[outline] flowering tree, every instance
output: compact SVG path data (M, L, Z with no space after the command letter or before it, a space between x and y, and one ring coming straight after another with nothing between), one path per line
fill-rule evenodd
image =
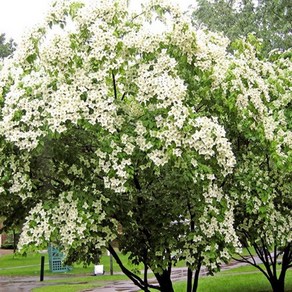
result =
M274 291L284 291L284 281L286 272L292 263L291 234L291 99L291 50L284 53L275 51L271 52L268 60L262 60L258 58L257 49L261 46L253 35L249 35L246 40L239 40L233 44L237 59L232 60L224 80L216 90L216 93L227 99L218 107L222 113L220 119L222 124L227 122L228 136L233 145L233 149L237 162L233 175L222 188L233 196L235 207L236 228L242 245L248 249L249 257L239 256L238 260L252 265L259 269L268 279ZM258 257L264 264L264 269L259 266L249 247L253 247ZM281 263L281 271L278 275L276 266Z
M260 90L262 95L266 90L266 97L258 100L256 106L250 109L255 115L249 114L245 108L245 113L252 119L251 130L237 136L237 166L235 170L231 189L237 202L236 213L237 229L241 243L248 249L249 257L240 256L237 260L253 265L261 271L269 281L274 291L284 291L285 274L288 268L292 266L292 243L291 179L291 80L287 77L291 75L291 52L281 54L274 52L269 56L274 63L263 62L255 58L256 50L252 54L250 45L245 45L250 58L250 68L259 72L256 80L251 77L241 90ZM249 247L254 247L256 254L264 264L264 268L258 265ZM254 132L255 118L259 120L261 116L266 116L258 125L257 136ZM281 264L281 271L277 272L277 265ZM265 79L261 86L258 84Z
M125 1L99 2L93 5L68 0L56 1L43 24L32 31L16 51L13 58L5 61L0 80L1 196L20 198L24 206L29 208L19 247L41 246L50 242L58 243L71 261L80 259L94 261L97 253L105 247L111 252L125 273L144 291L154 288L163 291L173 291L170 275L172 266L179 260L185 260L188 267L188 291L196 290L201 265L206 265L212 273L218 270L222 262L229 260L231 252L235 252L240 245L234 227L234 208L238 202L235 192L231 193L228 187L234 171L236 150L232 144L241 133L247 137L268 131L265 119L275 120L269 111L263 110L258 119L249 108L267 96L254 90L255 98L249 92L242 94L247 81L246 71L254 73L256 80L264 80L264 85L259 90L265 90L266 82L249 62L252 52L244 54L238 51L238 57L226 54L227 40L214 33L194 29L189 18L181 13L179 9L162 1L151 1L138 13L129 13ZM118 239L120 249L128 253L132 263L144 263L144 279L126 269L110 243ZM161 33L150 32L150 23L157 18L166 25ZM148 284L147 269L153 270L159 286ZM281 139L273 139L277 146L284 145ZM256 122L251 131L248 125L250 121Z
M268 55L269 52L274 49L288 50L292 45L291 30L291 25L292 15L290 9L290 0L285 0L277 1L273 0L257 1L248 0L242 1L233 1L235 0L228 1L222 0L218 1L198 0L198 7L193 14L195 19L200 25L205 24L210 30L223 32L232 42L241 36L245 36L249 33L255 33L255 35L263 40L261 53Z

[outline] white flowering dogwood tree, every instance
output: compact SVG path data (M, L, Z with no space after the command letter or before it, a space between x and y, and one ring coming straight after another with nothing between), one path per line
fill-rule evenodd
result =
M257 268L264 274L271 284L273 291L285 291L284 285L286 272L292 265L292 199L291 195L292 187L292 154L291 150L292 142L291 136L292 122L291 116L292 112L291 77L292 72L291 51L286 53L274 52L270 53L270 62L263 62L256 57L257 51L248 44L241 43L240 46L245 49L242 53L249 56L249 72L245 84L241 84L239 91L245 94L249 91L258 91L248 97L253 104L240 109L245 116L237 127L239 131L234 142L237 162L233 177L230 181L229 190L234 196L236 224L237 232L241 242L247 249L249 256L245 257L241 255L235 258L242 262L251 264ZM258 257L264 264L262 268L254 255ZM280 271L276 270L279 263L281 267ZM251 35L251 42L255 41ZM251 246L256 253L252 253ZM244 70L245 65L239 70ZM258 72L257 77L254 72Z
M70 262L80 260L91 263L104 248L110 251L125 274L145 292L152 288L167 292L173 291L170 269L180 260L185 260L188 270L187 291L197 291L199 269L205 264L212 274L240 248L240 238L236 232L235 221L244 211L248 220L253 220L246 206L256 199L251 188L243 195L241 188L248 188L249 179L239 180L247 171L248 158L261 159L260 147L264 146L275 166L269 178L276 180L286 174L282 165L288 165L291 146L290 128L286 122L288 112L283 109L289 105L287 68L279 55L277 62L259 61L250 42L243 42L233 55L227 53L228 40L214 33L194 29L190 18L174 6L164 1L151 1L138 13L130 13L126 1L95 1L91 4L68 0L55 2L43 24L33 30L18 47L13 57L4 61L0 79L0 140L1 151L0 182L0 196L21 201L27 212L19 245L20 249L44 246L51 242L61 247ZM144 267L143 278L124 266L112 245L113 240L118 241L120 251L127 253L134 264L142 263ZM163 25L163 31L153 32L150 24L158 19ZM149 284L147 274L149 269L153 271L159 285ZM282 207L285 212L279 211L284 225L291 209ZM259 194L260 203L254 204L256 214L269 215L259 211L263 203ZM244 230L251 224L241 220L237 229ZM259 154L246 143L255 140ZM283 239L288 228L277 231ZM282 181L281 194L289 187ZM281 246L287 246L288 236ZM285 202L280 200L277 204L282 206Z

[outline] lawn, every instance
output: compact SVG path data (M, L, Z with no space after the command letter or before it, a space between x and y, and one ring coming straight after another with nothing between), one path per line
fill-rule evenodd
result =
M270 285L263 275L250 266L246 266L237 268L227 271L220 272L214 276L202 277L200 279L198 292L236 292L240 291L249 292L267 292L271 291ZM60 292L79 292L88 289L101 286L108 281L119 280L123 279L122 276L113 276L114 278L110 276L103 276L98 278L94 277L81 277L66 279L66 284L64 280L53 280L49 283L55 286L42 287L34 289L33 292L53 292L57 290ZM292 270L287 272L286 287L286 291L288 292L292 291ZM174 284L175 292L186 292L186 282L178 282ZM157 291L156 289L151 291Z
M267 279L259 272L254 268L250 266L245 266L243 267L237 268L222 272L218 273L214 276L208 276L200 278L199 283L198 292L236 292L240 291L249 292L268 292L272 291L269 283ZM286 292L292 292L292 270L288 270L286 278ZM176 292L186 292L186 282L177 282L174 286Z
M77 292L82 291L93 288L101 287L112 281L127 280L127 277L123 275L114 275L112 276L108 275L99 276L79 277L78 276L66 278L50 280L45 281L46 286L32 289L33 292L56 292L54 291L63 292Z
M31 253L26 256L17 255L6 255L0 257L0 276L35 276L40 274L40 268L41 256L45 256L45 274L50 276L55 275L92 275L94 270L93 264L84 268L82 264L74 264L72 271L64 273L54 273L50 272L49 267L49 261L47 253L39 254L41 253ZM132 265L127 261L127 256L120 254L120 258L127 268L131 270L139 270L143 267ZM104 265L104 269L107 274L110 270L110 256L105 255L101 258L101 262L100 264ZM114 274L121 271L119 267L113 259L113 268Z
M47 252L44 254L30 254L25 257L18 255L6 255L0 257L0 276L37 276L40 272L40 267L41 255L45 256L45 285L49 286L33 289L34 292L53 292L57 290L59 292L77 292L103 286L108 282L127 279L127 277L119 273L120 269L114 260L114 275L93 276L93 265L85 268L81 265L74 265L73 270L65 273L51 273L49 269ZM200 278L198 292L235 292L239 291L250 292L266 292L271 291L269 283L263 275L251 266L243 266L241 267L232 269L218 273L214 277L209 276ZM288 270L286 281L286 292L292 292L292 270ZM110 264L109 256L105 255L100 261L108 275ZM176 282L174 285L176 292L184 292L186 289L186 282ZM130 269L143 268L128 264L127 256L120 255L126 266ZM52 280L46 279L46 277L59 275L60 278Z

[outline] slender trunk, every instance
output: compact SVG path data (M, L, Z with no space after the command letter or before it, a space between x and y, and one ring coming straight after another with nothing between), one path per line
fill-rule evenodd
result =
M187 292L192 292L192 284L193 270L189 268L188 267L187 276ZM193 232L195 228L194 215L192 212L192 207L189 200L188 201L188 205L187 203L189 213L190 215L191 220L190 223L190 232Z
M13 252L16 253L17 242L16 241L16 233L14 229L13 230Z
M111 253L110 254L110 275L113 275L113 257Z
M161 274L156 274L155 272L155 276L158 282L160 287L160 291L163 292L174 292L171 279L171 273L167 270L163 270L163 273Z
M195 272L193 285L193 289L192 292L196 292L198 287L199 275L201 268L202 262L202 258L200 258L197 268Z
M144 281L146 288L145 286L145 291L148 292L150 291L147 286L148 286L148 273L147 275L148 271L148 268L146 263L144 261Z
M189 268L188 267L187 274L187 292L192 292L192 281L193 271Z

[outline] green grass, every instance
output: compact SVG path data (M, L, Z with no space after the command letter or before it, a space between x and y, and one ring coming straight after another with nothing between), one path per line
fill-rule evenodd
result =
M260 271L252 266L250 265L246 265L239 267L230 269L228 270L224 270L217 274L218 275L232 274L241 273L260 273ZM258 265L265 269L264 265L262 264Z
M48 260L48 253L41 254L37 253L30 253L26 257L19 255L6 255L0 257L0 276L34 276L39 275L40 267L41 256L44 255L45 257L45 275L51 275L62 274L66 275L83 274L92 274L94 269L93 264L88 267L84 268L82 264L74 264L72 271L64 273L51 273L49 269ZM143 269L142 265L138 266L131 265L128 260L126 255L119 254L122 261L127 268L131 270L141 270ZM110 257L106 255L101 258L101 262L104 266L104 270L109 273L110 267ZM118 265L114 262L114 273L121 271ZM184 267L186 262L181 261L177 263L176 267ZM22 268L16 268L20 266Z
M121 275L112 275L114 276L106 275L102 275L104 276L99 276L93 277L95 276L85 277L74 277L58 279L50 280L45 281L45 285L50 284L47 286L36 288L35 288L31 291L38 292L48 292L46 291L55 292L56 290L59 292L67 291L70 292L81 291L86 289L99 287L103 286L108 282L124 280L128 280L127 276Z
M26 256L10 254L11 255L5 255L0 257L0 276L35 276L40 274L40 268L41 256L45 256L45 274L50 276L55 275L77 275L75 274L89 275L93 274L94 268L93 264L87 267L84 267L83 264L74 264L72 271L64 273L54 273L50 272L48 262L49 264L48 254L31 253ZM120 258L126 267L131 270L142 269L142 266L137 266L130 264L128 260L126 255L120 254ZM104 269L107 274L110 270L110 257L106 255L101 258L101 264L104 264ZM117 263L113 259L113 269L114 273L121 272L120 268Z
M34 276L39 274L40 270L40 263L42 254L31 254L26 257L19 255L10 254L10 255L1 256L0 259L0 275L3 276ZM45 265L45 272L50 274L48 265ZM47 255L44 254L45 258L45 263L48 263L48 259Z
M248 252L247 248L242 248L242 251L240 255L243 256L250 256L249 252ZM256 255L256 253L253 247L249 247L249 249L252 255ZM237 257L238 257L238 254L235 254L232 256Z
M270 285L266 278L252 266L241 266L243 267L236 268L226 271L222 271L214 276L202 277L200 278L198 292L236 292L240 291L249 292L267 292L271 291ZM52 280L48 281L52 286L37 288L32 291L37 292L53 292L57 290L60 292L77 292L96 287L100 287L108 281L113 281L127 279L125 276L119 275L113 276L87 277L73 277L64 279ZM286 292L292 292L292 270L287 271L286 284ZM178 282L174 283L174 288L176 292L186 292L186 283L185 282Z
M31 290L34 292L55 292L57 288L58 292L77 292L82 291L86 289L95 288L100 287L96 284L75 284L71 285L65 284L66 285L51 286L47 286L39 288L35 288Z
M15 255L11 254L0 257L0 276L38 276L40 273L40 268L41 256L45 256L45 286L33 289L33 291L41 292L45 292L49 291L53 292L57 290L59 292L75 292L93 288L103 286L105 282L110 281L127 280L128 278L122 274L115 274L120 272L120 269L115 260L113 266L114 271L114 276L107 275L97 276L93 276L94 266L90 265L89 267L84 268L82 264L74 264L72 271L64 273L54 273L50 272L48 262L49 261L47 253L43 254L36 253L34 254L28 254L27 256ZM102 257L101 262L104 266L105 271L108 273L110 269L110 258L106 255ZM142 268L130 264L127 259L127 256L120 254L120 257L127 268L132 269ZM55 275L59 279L46 280L46 277L50 277Z
M199 281L198 292L236 292L240 291L249 292L268 292L272 291L269 283L262 273L258 273L255 268L247 266L233 269L228 271L221 272L213 276L201 277ZM284 291L291 292L292 290L292 270L288 270L285 283L286 290ZM186 282L178 282L174 284L174 288L176 292L186 292Z
M25 257L18 255L6 255L0 257L0 276L34 276L39 275L40 269L40 260L42 255L45 256L45 286L33 289L34 292L53 292L57 290L59 292L77 292L98 287L103 286L110 281L127 280L128 278L121 274L115 274L112 276L106 275L93 277L93 265L85 268L81 265L74 265L72 271L65 273L50 273L48 263L48 254L30 254ZM199 281L199 287L198 292L235 292L239 291L250 292L265 292L271 291L269 282L258 270L251 266L244 266L232 269L218 273L215 276L201 277ZM292 270L288 270L286 280L286 288L287 292L292 292ZM186 282L176 282L174 285L176 292L184 292L186 289ZM105 272L109 272L110 262L109 256L103 256L100 263L104 265ZM130 269L142 269L142 267L130 265L125 255L120 255L123 262ZM121 272L118 266L114 261L114 273ZM58 276L58 279L46 280L46 276ZM181 261L178 266L184 266Z
M4 255L0 257L0 269L21 266L33 265L40 264L40 259L42 255L44 255L47 262L47 254L44 254L37 253L33 254L29 254L27 257L15 254Z
M94 276L90 276L82 277L84 276L78 277L80 276L69 277L65 278L67 277L56 279L50 280L46 280L46 283L55 283L60 284L64 283L64 282L73 284L79 282L95 282L110 281L129 280L127 279L129 278L122 274L117 274L119 275L106 275Z

